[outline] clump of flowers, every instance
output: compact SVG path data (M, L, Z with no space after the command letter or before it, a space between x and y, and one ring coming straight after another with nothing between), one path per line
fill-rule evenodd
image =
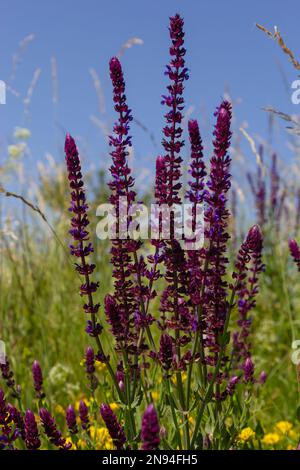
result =
M280 440L280 436L278 433L274 432L270 432L270 433L265 434L261 442L267 446L273 446L277 444Z
M297 184L294 189L290 187L279 164L279 160L276 153L272 153L269 158L270 164L266 160L266 152L262 144L260 145L257 152L256 157L257 167L256 174L247 173L247 177L254 202L257 218L257 222L260 226L263 232L266 233L270 230L278 234L281 233L285 235L287 231L291 229L297 234L300 227L300 191ZM294 211L291 210L291 206L295 207Z
M241 449L280 450L278 449L291 450L299 450L299 441L300 437L298 424L295 426L291 421L282 420L275 423L272 428L266 431L259 425L257 432L250 427L243 428L239 433L236 440L237 448Z
M292 430L293 426L289 421L280 421L276 423L275 428L283 434L287 434Z
M118 450L133 449L154 450L160 448L182 449L229 448L253 440L256 434L249 428L243 429L237 438L233 432L231 438L221 432L220 423L230 408L236 418L244 416L240 403L245 407L262 380L258 379L252 354L250 313L254 311L260 275L264 268L262 261L263 237L258 224L250 228L237 254L232 274L230 273L227 250L230 237L228 227L230 214L228 200L231 185L230 154L232 105L224 99L216 109L212 156L205 164L199 125L195 119L188 122L190 161L188 188L182 192L184 133L184 89L189 76L186 61L184 22L179 14L170 18L170 59L165 72L168 81L167 90L161 101L166 111L161 153L156 159L155 197L158 211L166 207L169 213L169 237L163 236L166 221L162 211L157 224L158 236L148 245L130 236L130 229L135 217L133 206L138 206L132 173L128 161L129 148L132 144L130 129L133 114L127 102L124 76L120 60L115 57L110 60L109 67L116 120L109 140L111 160L109 187L111 210L115 217L110 251L113 284L110 292L106 293L103 307L99 301L99 284L95 275L96 266L91 260L94 249L89 239L89 223L87 197L79 153L74 138L67 134L65 142L65 157L70 190L71 238L70 252L75 260L75 270L82 280L79 290L86 322L85 330L90 342L86 349L83 363L88 381L89 401L81 399L78 409L71 404L66 408L64 429L56 420L43 388L43 375L39 363L35 361L32 369L35 392L39 409L39 423L29 409L25 416L24 437L22 431L21 390L17 389L8 363L2 367L2 374L20 407L20 415L14 422L12 409L7 406L3 393L0 397L0 420L3 446L14 447L16 439L23 439L28 448L39 448L43 444L60 449L112 447ZM203 207L204 228L204 245L185 248L186 237L177 235L181 226L176 217L185 203L189 203L188 223L198 242L198 206ZM99 365L108 372L103 387L98 375ZM153 405L157 382L162 386L158 401ZM105 320L110 341L103 339ZM115 407L106 403L108 396ZM273 204L277 190L274 183ZM102 439L107 444L98 444L97 439ZM231 316L237 312L236 322Z
M237 440L239 443L243 443L243 444L253 440L254 439L256 435L252 428L248 427L247 427L243 429L242 430L239 434Z

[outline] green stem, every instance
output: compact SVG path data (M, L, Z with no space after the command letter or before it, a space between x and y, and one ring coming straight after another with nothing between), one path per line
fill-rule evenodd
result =
M195 357L198 347L198 343L200 343L200 361L199 366L201 383L203 383L206 388L207 382L207 370L205 362L205 358L203 340L203 332L198 329L196 333L195 339L192 352L192 357L191 362L188 369L187 388L187 409L189 409L191 390L191 383L193 366ZM198 320L198 324L200 325L202 317L202 310L198 304L197 308Z
M231 298L230 300L222 337L222 343L218 357L217 363L215 367L214 372L205 395L202 402L197 418L194 432L191 444L191 447L194 448L202 418L207 404L211 396L215 382L217 378L221 365L226 347L227 343L225 342L225 338L228 329L230 317L234 302L236 286L232 290Z
M124 401L124 397L122 392L117 381L116 377L110 364L107 360L105 363L109 373L111 377L117 391L119 398L123 403ZM101 355L105 356L101 341L100 340L99 336L95 337L95 338L98 349Z
M201 327L200 328L203 312L202 307L199 303L196 308L197 310L198 324L198 328L196 333L194 345L192 353L192 357L188 372L187 391L187 407L189 408L190 397L191 389L191 382L193 365L195 357L198 348L198 344L200 341L200 360L199 365L201 382L203 382L205 388L207 385L207 367L205 361L205 355L203 339L203 333ZM203 277L201 282L200 297L201 301L202 301L205 288L206 282L207 271L209 266L211 246L212 246L211 240L206 254L205 263L203 269Z
M137 258L137 253L135 250L134 255L134 260L136 267L137 278L138 284L140 291L140 304L142 313L144 317L146 317L148 308L146 309L144 301L142 294L142 282L141 275L138 265L139 267L138 256ZM149 341L154 351L155 351L155 345L149 325L146 326L146 331L148 338ZM141 334L139 340L140 344L142 342L143 338L143 329L141 329Z
M126 409L128 416L127 420L129 431L130 429L130 439L134 439L136 435L136 430L134 416L133 411L131 405L131 400L130 381L131 377L130 376L130 370L127 353L125 349L124 348L122 349L124 362L125 384L126 408Z
M168 378L166 379L167 393L171 409L172 416L176 432L177 438L177 442L180 450L182 450L182 445L180 431L178 424L177 416L176 415L176 411L174 405L174 401L171 390L170 383L170 379Z
M184 392L181 373L179 370L177 373L176 371L176 382L178 390L179 399L182 411L182 414L184 422L184 440L185 450L189 449L190 442L189 431L189 423L188 418L185 412L187 409L185 405L185 401Z

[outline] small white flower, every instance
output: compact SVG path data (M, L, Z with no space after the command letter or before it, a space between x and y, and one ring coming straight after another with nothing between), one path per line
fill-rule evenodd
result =
M16 127L14 133L14 138L19 139L25 140L27 139L31 136L31 132L30 130L26 128Z
M20 157L24 152L26 148L26 145L23 141L22 143L9 145L8 148L8 153L9 157L16 158Z

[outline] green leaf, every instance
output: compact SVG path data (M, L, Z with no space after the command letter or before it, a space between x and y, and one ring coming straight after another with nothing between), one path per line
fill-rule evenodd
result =
M255 429L256 436L260 439L264 436L264 430L259 420L258 422Z
M132 403L131 406L132 408L136 408L139 407L143 399L143 391L140 389L137 394L135 399Z
M218 337L218 344L221 346L226 346L230 341L231 335L229 331L225 332L227 333L219 334Z

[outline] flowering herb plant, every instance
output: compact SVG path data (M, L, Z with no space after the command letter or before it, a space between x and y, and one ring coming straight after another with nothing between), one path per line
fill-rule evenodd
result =
M201 449L239 448L241 442L249 441L252 434L240 434L246 424L251 398L266 379L265 373L257 374L252 354L250 313L255 308L259 276L264 268L262 261L263 238L258 224L251 227L239 249L231 273L227 256L229 239L228 228L230 213L227 202L231 183L229 150L231 135L232 106L228 101L222 101L215 111L216 122L213 134L213 152L209 162L205 164L202 141L197 120L189 120L188 126L190 157L188 189L184 192L182 186L184 94L185 83L189 77L185 62L184 21L178 14L170 18L170 59L165 72L168 82L167 91L161 100L166 110L162 144L163 153L157 157L154 193L157 207L190 204L190 224L195 229L197 208L200 203L204 208L204 244L196 249L184 250L180 241L175 237L176 217L172 211L170 219L170 239L153 238L150 244L137 239L115 237L111 242L111 256L113 287L101 306L98 299L100 283L95 280L96 265L88 260L94 248L89 240L89 224L87 199L79 154L74 139L68 134L65 141L65 158L71 195L71 255L76 259L75 268L82 281L79 292L84 301L83 307L90 344L85 351L84 364L90 397L88 402L81 400L77 409L72 403L66 408L64 420L56 421L51 401L44 387L43 375L39 362L35 361L32 370L38 413L24 409L22 392L16 384L8 359L1 367L2 376L17 407L11 405L7 396L0 389L0 446L4 448L26 448L31 450L43 448L74 449L112 448L120 450ZM115 231L118 236L124 211L122 205L126 201L125 225L133 219L129 208L136 202L135 182L128 162L129 149L132 144L130 133L132 112L127 103L124 77L120 61L115 56L109 63L116 120L109 141L111 152L110 202L116 215ZM102 366L107 373L110 392L115 406L103 400L97 369ZM295 244L291 241L291 249L297 263L300 257ZM229 416L233 419L230 434L225 424ZM161 234L163 221L160 217L158 230ZM100 429L104 445L99 447ZM110 334L110 348L104 338Z

